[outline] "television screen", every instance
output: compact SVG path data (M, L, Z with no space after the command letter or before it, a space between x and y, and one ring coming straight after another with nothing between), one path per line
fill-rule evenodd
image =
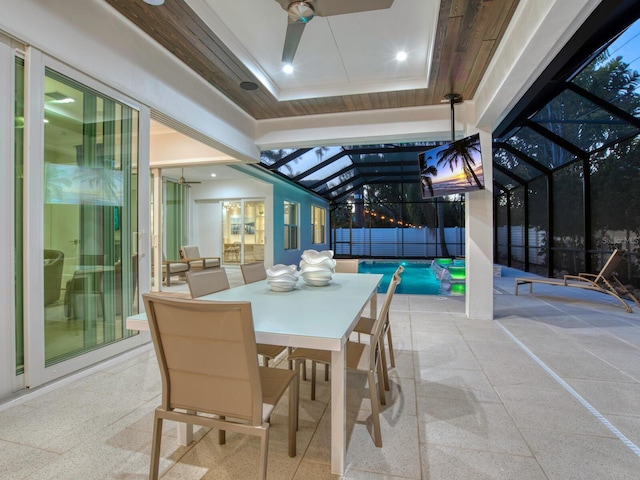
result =
M479 134L476 134L429 150L419 154L420 179L422 196L423 199L462 193L484 188L484 183Z

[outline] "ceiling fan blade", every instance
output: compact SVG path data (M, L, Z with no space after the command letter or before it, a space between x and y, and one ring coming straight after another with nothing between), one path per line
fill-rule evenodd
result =
M311 2L317 16L329 16L353 13L374 10L385 9L390 8L394 1L395 0L351 0L347 1L341 0L317 0Z
M307 23L289 22L287 26L282 58L282 62L287 63L292 63L303 32Z

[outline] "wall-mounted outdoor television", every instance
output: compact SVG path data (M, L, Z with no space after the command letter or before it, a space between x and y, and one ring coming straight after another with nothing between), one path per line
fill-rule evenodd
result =
M423 199L462 193L484 188L484 182L479 133L441 146L435 147L418 155L419 161L421 190Z

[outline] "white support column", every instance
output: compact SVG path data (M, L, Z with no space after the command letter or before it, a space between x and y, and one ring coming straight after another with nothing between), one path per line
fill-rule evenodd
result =
M153 196L154 200L153 205L153 223L152 230L153 234L152 243L154 259L152 264L160 266L153 271L153 291L161 291L162 279L162 265L164 248L163 239L163 228L162 215L163 199L162 176L162 170L158 168L154 168L151 170L153 178Z
M465 237L466 251L465 255L466 281L465 309L467 317L473 319L493 319L493 204L492 181L492 138L491 133L479 130L484 174L485 190L466 193L465 224Z

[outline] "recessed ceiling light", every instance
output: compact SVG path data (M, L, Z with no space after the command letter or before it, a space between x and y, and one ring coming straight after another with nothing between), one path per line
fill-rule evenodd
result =
M216 177L217 176L216 173L211 173L211 177Z
M254 82L248 81L244 81L240 83L240 87L245 90L249 91L253 91L258 89L258 85Z
M294 67L290 64L288 63L283 66L283 71L288 74L289 74L293 73L294 69Z
M403 51L399 51L396 56L396 60L401 61L405 61L407 58L407 53Z
M144 0L144 2L150 5L154 6L158 6L163 5L165 0Z

